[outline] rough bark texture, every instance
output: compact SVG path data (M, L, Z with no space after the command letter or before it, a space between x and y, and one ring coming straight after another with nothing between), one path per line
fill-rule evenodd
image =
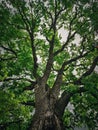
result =
M43 115L39 113L39 116L35 114L34 116L34 120L33 118L30 128L27 130L65 130L60 119L56 114L51 111L46 111L48 112L44 112Z
M40 88L38 85L35 90L35 94L36 102L35 107L36 109L35 114L32 121L30 126L28 130L65 130L63 126L62 119L61 121L60 112L59 114L57 108L56 103L56 101L55 103L53 97L50 96L50 91L45 91L41 89L41 85ZM44 91L44 95L43 93Z
M57 116L51 112L45 112L47 113L43 113L45 114L41 116L40 114L39 117L38 117L34 120L33 121L31 127L30 126L29 130L64 130L62 124L61 126L61 122Z

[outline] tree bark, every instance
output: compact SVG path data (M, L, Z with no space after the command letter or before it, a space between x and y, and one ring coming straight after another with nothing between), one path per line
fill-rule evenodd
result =
M39 114L39 117L34 116L36 117L33 117L36 119L33 119L31 125L28 130L65 130L63 126L61 121L56 114L53 113L48 111L49 112L44 113L43 115Z
M43 88L41 92L41 86L39 87L38 85L35 90L35 99L36 97L35 101L36 99L35 103L36 101L35 108L36 108L35 113L31 122L31 124L29 128L27 129L30 130L65 130L63 125L62 120L59 113L58 113L56 109L57 109L56 104L57 103L53 102L55 100L51 98L54 98L50 96L50 91L44 91L44 94L43 92Z
M63 124L61 120L55 112L51 111L46 111L48 112L45 112L44 111L43 116L40 112L38 117L38 115L36 115L36 112L30 126L28 130L65 130Z

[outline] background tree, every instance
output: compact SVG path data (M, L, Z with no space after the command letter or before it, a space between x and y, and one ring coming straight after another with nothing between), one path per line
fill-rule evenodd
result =
M98 49L94 45L97 41L98 24L97 19L97 14L98 4L96 1L88 0L78 0L80 1L72 0L45 0L2 0L0 3L0 47L1 52L0 59L0 69L1 67L0 77L0 126L2 130L5 129L12 129L16 130L20 129L37 130L57 130L72 129L76 126L87 125L90 129L95 130L98 126L98 74L95 70L95 68L98 64ZM70 110L70 105L72 110Z

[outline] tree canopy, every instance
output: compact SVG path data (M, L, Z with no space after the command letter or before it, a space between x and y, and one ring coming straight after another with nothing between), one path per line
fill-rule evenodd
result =
M56 106L58 113L63 116L61 117L67 130L72 129L76 126L87 125L90 130L95 130L98 126L98 59L98 2L93 0L29 0L2 0L0 3L0 70L0 129L6 128L9 130L15 129L14 130L24 129L23 130L27 129L33 117L34 113L36 109L41 110L41 105L39 102L44 96L48 94L52 98L51 102ZM72 110L70 110L70 105Z

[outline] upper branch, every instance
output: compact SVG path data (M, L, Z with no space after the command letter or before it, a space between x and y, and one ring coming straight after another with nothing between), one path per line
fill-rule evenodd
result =
M43 78L45 85L50 74L53 63L53 52L54 44L54 40L55 34L54 34L51 41L50 42L49 55L46 66L44 74L42 80Z
M29 34L31 42L32 53L33 57L34 64L33 73L34 77L37 78L37 70L38 66L37 61L36 49L34 43L34 32L35 24L33 24L33 22L36 22L34 21L32 21L32 23L31 25L30 22L27 17L25 11L24 13L24 9L21 8L21 10L19 6L18 8L18 11L26 27L26 29ZM33 18L32 18L32 20L35 20Z
M43 79L45 84L46 84L48 78L50 74L53 63L53 56L54 58L53 52L55 39L56 29L56 25L58 17L57 12L57 3L56 3L54 15L54 19L50 13L49 13L51 17L52 21L52 23L50 27L49 32L52 28L53 32L53 35L51 40L48 40L50 46L49 49L49 54L47 62L45 71L42 79ZM55 0L55 2L56 2L56 1ZM48 38L47 37L47 39L48 39Z
M17 9L21 17L23 22L24 22L26 29L29 34L31 34L30 28L27 17L26 18L26 14L24 17L24 12L21 10L19 6L18 7Z
M0 48L2 48L8 52L9 52L13 55L9 55L8 57L3 57L3 55L0 56L0 60L2 61L13 60L17 58L17 53L11 48L6 47L2 45L0 45Z
M10 77L6 78L2 80L0 80L0 82L6 81L10 81L19 80L24 80L32 83L33 81L30 79L25 78L21 77Z
M60 85L61 87L62 81L63 73L65 66L71 64L71 63L76 61L86 56L89 52L90 51L86 52L83 54L73 58L67 61L66 61L63 63L61 68L58 72L58 74L52 89L52 94L55 98L56 100L58 98L60 90Z
M77 93L81 93L84 92L89 91L89 90L83 87L80 87L75 90L77 91L72 92L68 92L64 91L61 96L61 97L58 101L57 106L58 112L62 115L64 111L65 108L69 102L71 97L75 94ZM81 80L85 77L89 75L93 72L95 68L97 63L98 63L98 55L93 61L92 65L90 67L78 80L74 82L74 84L81 85L82 84ZM98 97L95 93L91 92L90 92L92 96L96 98L97 100L98 98Z
M77 32L76 30L73 34L71 34L72 30L72 25L74 21L77 17L77 11L76 11L74 16L70 22L69 25L69 31L66 42L62 45L62 47L55 52L54 51L54 56L58 55L58 54L64 50L64 49L68 44L70 40L74 37ZM58 15L63 11L65 10L63 9L59 11L58 14ZM76 8L76 10L77 10L77 9Z
M55 6L54 15L54 19L51 13L47 11L47 12L51 19L52 23L51 23L49 31L51 31L51 29L52 29L54 33L51 40L48 39L46 35L46 38L48 41L50 45L49 52L49 56L46 67L43 78L45 82L46 82L48 78L51 71L51 70L53 63L53 58L54 56L53 51L55 39L56 30L57 30L56 26L59 15L65 10L65 8L58 10L60 11L57 10L58 6L57 1L55 0Z
M98 62L98 55L93 61L93 62L89 69L83 74L82 75L78 80L74 82L74 84L81 85L83 83L81 82L83 78L89 76L94 70Z
M31 40L31 45L33 58L34 63L33 74L36 79L37 77L37 70L38 66L37 59L36 49L34 43L34 36L32 35L30 36Z
M0 45L0 47L7 51L11 52L13 54L17 57L17 53L13 50L10 48L8 48L2 45Z

